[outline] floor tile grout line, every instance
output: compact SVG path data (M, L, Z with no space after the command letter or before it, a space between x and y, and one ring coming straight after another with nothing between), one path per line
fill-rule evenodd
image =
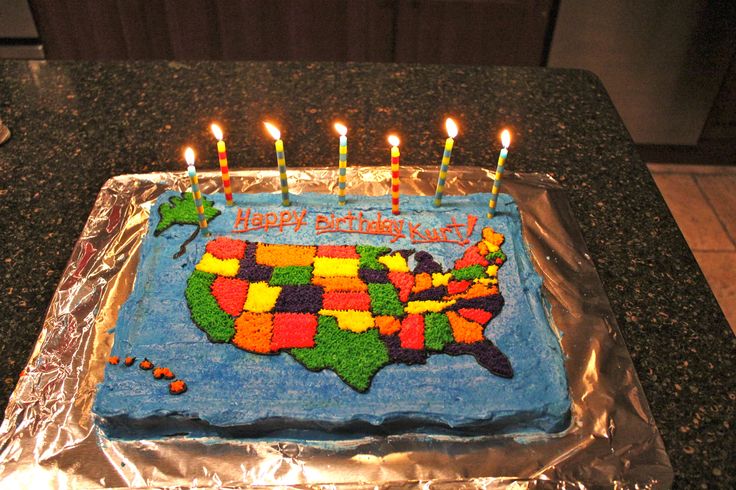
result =
M736 254L736 250L726 250L718 249L720 250L703 249L699 250L695 249L692 249L692 251L700 253L727 253Z
M711 173L703 172L705 173L696 173L681 171L661 171L653 170L649 169L650 173L654 174L663 175L693 175L716 176L731 176L736 175L736 172Z
M708 195L703 188L697 177L693 177L697 187L705 199L706 202L715 216L720 225L732 244L736 249L736 242L729 232L727 227L722 218L717 211L713 205L711 200Z

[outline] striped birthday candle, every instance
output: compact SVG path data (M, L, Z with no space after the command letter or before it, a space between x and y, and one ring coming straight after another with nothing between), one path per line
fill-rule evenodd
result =
M211 127L213 134L217 140L218 159L220 166L224 192L227 206L231 206L234 204L229 173L226 145L223 139L223 133L221 129L218 125L213 123Z
M502 176L503 175L505 162L508 154L508 148L510 145L511 136L508 130L504 130L501 136L503 148L500 152L495 175L491 198L489 202L489 211L487 217L489 218L493 218L495 214L496 204L498 195L500 188Z
M392 147L391 150L391 166L392 186L391 190L392 194L392 214L396 215L400 215L399 202L399 179L400 157L399 147L400 141L398 137L394 135L389 135L388 140Z
M335 123L334 127L340 135L339 144L339 165L338 188L338 202L340 206L344 206L346 203L346 179L347 157L347 127L339 123Z
M451 118L447 118L446 123L446 128L448 133L448 137L445 143L443 155L441 162L440 171L433 205L438 208L441 205L447 174L451 161L452 150L454 143L454 139L457 135L458 131L457 125Z
M194 151L188 146L185 151L185 158L188 168L188 173L190 180L194 202L198 215L199 226L205 235L209 235L208 224L206 219L202 202L202 198L195 166L194 167L195 159Z
M275 140L275 147L280 180L280 185L282 197L282 206L290 206L290 200L286 170L286 166L284 148L284 144L282 140L280 131L273 125L265 121L264 125L271 135Z

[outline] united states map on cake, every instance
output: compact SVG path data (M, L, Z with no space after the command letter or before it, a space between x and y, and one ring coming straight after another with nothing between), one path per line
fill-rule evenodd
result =
M213 342L229 342L246 351L259 354L288 353L309 370L331 369L346 383L359 392L367 390L375 373L388 363L424 364L429 354L471 355L491 373L504 377L512 377L512 368L507 358L484 334L484 327L503 307L503 298L498 287L497 272L506 259L501 247L505 237L488 227L483 230L481 241L467 248L447 272L426 252L368 245L295 245L252 242L223 237L211 240L187 283L186 296L193 320ZM415 258L413 270L409 269L409 256Z

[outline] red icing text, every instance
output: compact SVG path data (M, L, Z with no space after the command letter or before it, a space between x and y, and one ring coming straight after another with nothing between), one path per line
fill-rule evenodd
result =
M318 214L316 218L315 228L316 234L333 233L352 233L372 235L381 235L392 236L391 243L395 242L400 238L406 238L403 232L404 226L404 220L398 220L387 218L383 218L381 213L378 212L375 219L368 219L364 218L363 213L359 212L357 216L348 211L347 216L337 217L332 212L329 216Z
M287 210L279 212L269 212L265 213L253 212L249 207L244 211L239 207L232 233L245 233L251 231L263 229L265 231L277 228L280 232L286 227L294 227L294 231L298 231L306 221L304 221L308 210L303 209L299 212L295 210Z

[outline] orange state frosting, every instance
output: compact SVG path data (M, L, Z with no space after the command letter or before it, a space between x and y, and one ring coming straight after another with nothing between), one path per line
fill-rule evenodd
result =
M401 323L399 319L395 317L391 316L375 316L375 324L379 329L379 333L382 335L391 335L400 330L401 328Z
M330 277L312 276L312 284L322 287L325 292L340 291L368 291L367 285L363 280L358 277L346 277L344 276Z
M455 341L461 343L472 343L479 342L484 340L483 332L484 328L480 324L465 319L453 311L448 311L446 314L450 323Z
M232 343L245 350L258 353L267 353L271 352L271 343L273 332L273 315L269 313L259 313L245 312L235 320L235 328L236 332L232 340Z

